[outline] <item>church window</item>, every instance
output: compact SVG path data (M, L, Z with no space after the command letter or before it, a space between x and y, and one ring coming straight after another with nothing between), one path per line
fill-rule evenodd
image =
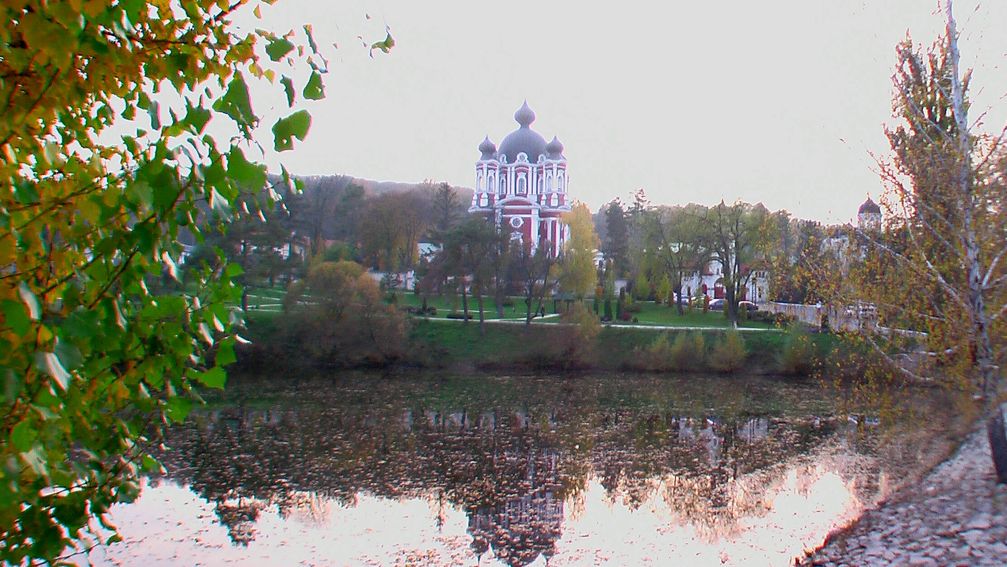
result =
M523 173L518 179L517 186L517 194L521 195L525 195L527 192L527 188L526 184L527 184L526 178Z

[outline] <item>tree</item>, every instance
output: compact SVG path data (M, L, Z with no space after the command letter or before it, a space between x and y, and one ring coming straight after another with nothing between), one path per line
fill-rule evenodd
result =
M471 289L477 303L481 335L485 332L485 292L493 283L495 275L495 257L501 245L502 237L495 224L480 217L471 217L445 235L444 249L435 261L444 264L443 273L454 274L462 286L463 298L463 306L467 321L467 283L471 281Z
M193 294L160 293L148 284L165 274L175 276L182 248L178 238L183 227L201 241L207 221L221 223L245 213L234 206L241 187L265 187L266 169L245 157L258 123L246 78L266 83L277 79L293 103L295 93L306 99L322 98L325 63L307 29L284 36L230 24L236 10L251 9L242 2L90 2L75 10L72 3L29 1L4 3L0 10L0 229L0 373L4 378L0 459L7 464L0 473L0 561L16 564L54 561L70 546L93 543L92 519L103 520L111 504L137 495L140 471L160 468L149 452L166 423L181 421L198 398L195 386L222 387L239 317L228 305L240 295L233 281L241 269L221 264L198 272ZM307 111L297 110L272 124L273 147L282 152L305 138L311 122ZM205 131L210 122L233 131L221 140ZM292 62L309 73L308 77L289 76Z
M667 278L670 289L678 298L676 305L679 314L684 314L683 303L683 281L685 274L700 270L709 256L707 226L700 216L704 211L699 211L695 205L684 208L652 208L643 213L645 232L645 256L652 272L661 278ZM666 296L670 307L672 300L669 292Z
M457 225L464 210L462 202L456 190L447 183L443 182L439 184L433 192L431 206L433 215L431 231L433 241L442 245L448 232Z
M372 267L391 272L413 268L417 259L417 248L420 236L425 231L426 203L419 194L412 192L384 193L369 200L364 208L360 222L360 237L363 256Z
M908 375L934 374L973 387L981 398L985 415L994 417L988 423L994 462L1001 483L1007 481L1007 441L1004 437L1002 413L997 411L1004 354L1004 317L1007 312L1007 241L1005 237L1003 135L987 136L972 133L967 96L970 73L960 70L958 36L951 1L945 3L946 32L927 52L918 51L909 38L897 47L898 62L893 79L895 93L893 108L898 124L887 131L892 150L892 161L881 164L890 216L882 232L858 231L856 237L864 246L863 265L842 299L864 299L877 307L879 323L903 331L863 334L893 366ZM888 353L918 349L920 341L932 354L916 369L900 363Z
M559 276L560 287L565 291L572 293L581 300L594 288L597 282L597 278L594 255L598 245L598 239L594 231L593 223L589 209L584 203L578 203L568 212L563 215L563 221L570 229L570 237L567 241L559 262L560 271Z
M526 325L530 325L533 318L541 310L544 299L554 283L553 277L557 260L550 252L551 246L547 240L541 241L533 251L531 246L518 240L510 240L510 266L514 273L512 280L517 284L526 304Z
M342 364L383 363L399 357L404 340L404 318L396 309L383 301L378 284L365 270L363 266L352 261L343 260L335 262L323 261L315 263L310 269L306 279L293 284L284 300L286 316L281 320L288 340L295 341L318 359L330 365Z
M612 259L617 273L621 275L626 273L628 269L629 243L629 227L626 219L627 214L618 198L605 205L604 216L606 227L606 235L603 250L606 256Z
M732 324L738 321L738 305L750 280L756 262L765 258L764 246L773 239L769 238L772 225L768 211L760 204L754 206L738 202L729 206L723 202L709 209L705 217L709 232L709 245L714 259L721 265L726 304L726 313Z

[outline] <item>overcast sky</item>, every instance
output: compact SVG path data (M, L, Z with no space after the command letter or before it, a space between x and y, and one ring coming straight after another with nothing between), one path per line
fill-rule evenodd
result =
M834 222L850 220L868 192L877 199L881 189L870 154L887 151L882 127L891 117L891 81L896 45L909 31L915 41L930 44L944 28L935 0L811 0L655 2L512 1L499 3L465 1L361 0L339 3L284 0L263 14L267 27L281 30L309 23L331 56L326 100L308 106L314 122L308 140L280 157L290 171L300 174L345 174L377 180L416 181L427 179L472 187L478 145L486 134L496 143L517 126L512 115L526 98L538 117L532 127L548 139L559 136L569 162L572 195L593 208L643 188L654 203L675 204L744 200L791 211L795 216ZM975 68L972 90L974 109L987 110L987 128L999 130L1007 120L1007 32L1007 1L956 1L964 64ZM391 53L368 56L362 42L383 38L386 25L397 43Z

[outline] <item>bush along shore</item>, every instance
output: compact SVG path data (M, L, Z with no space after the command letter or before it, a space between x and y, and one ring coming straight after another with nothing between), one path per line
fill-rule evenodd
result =
M838 359L850 362L867 356L862 349L836 335L810 332L797 324L785 329L742 331L718 328L702 329L669 329L568 324L486 324L481 332L478 321L436 321L420 319L405 320L400 327L384 325L377 334L361 325L347 326L310 324L295 317L257 317L250 320L245 335L251 342L238 350L238 371L300 370L304 371L343 368L403 367L473 371L566 371L611 370L642 372L670 372L775 374L809 376ZM848 372L857 365L845 364Z

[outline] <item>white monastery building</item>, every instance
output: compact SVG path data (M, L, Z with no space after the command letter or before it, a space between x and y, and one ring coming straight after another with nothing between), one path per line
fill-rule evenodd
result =
M476 185L469 212L492 216L498 225L512 229L512 238L526 244L534 250L545 242L553 255L559 255L569 235L569 229L559 217L571 208L568 193L567 161L563 154L563 146L555 136L548 144L542 136L530 128L536 117L526 102L513 115L520 127L503 138L498 149L487 136L478 148L481 154L476 166Z

